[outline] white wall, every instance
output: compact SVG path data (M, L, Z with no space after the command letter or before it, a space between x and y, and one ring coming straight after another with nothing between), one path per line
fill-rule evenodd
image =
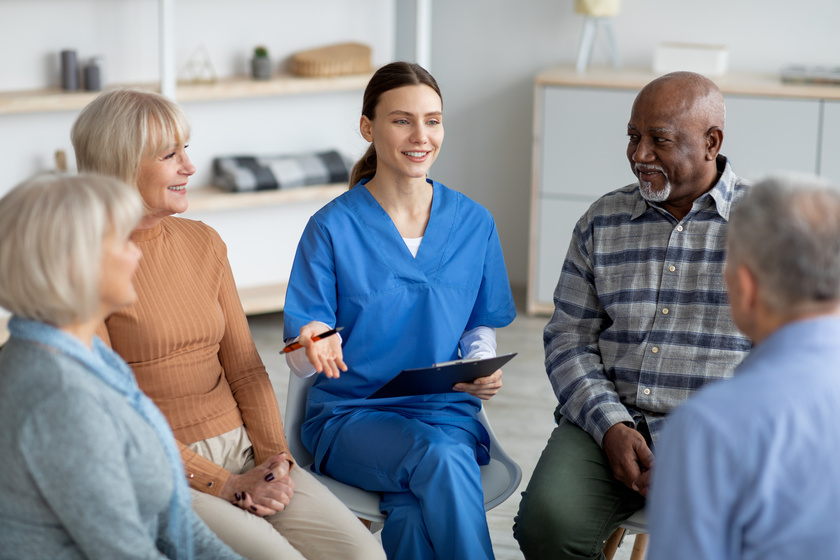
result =
M575 61L583 18L574 13L572 0L436 0L433 4L433 31L432 71L443 89L446 133L445 147L432 172L437 179L468 194L489 208L496 217L512 282L521 286L526 282L531 161L533 97L532 76L547 66ZM728 44L731 70L775 72L787 63L840 66L840 2L829 0L796 3L785 0L708 0L701 2L666 0L625 0L621 15L613 21L624 64L650 68L655 47L661 42L674 41ZM607 63L605 44L598 42L593 53L593 64ZM400 10L413 3L401 0ZM622 152L603 156L623 158ZM619 185L604 185L605 192ZM397 42L398 56L404 47ZM626 123L615 123L622 131Z
M495 214L513 284L526 284L534 74L550 65L574 61L583 18L573 12L573 0L434 0L432 12L432 70L444 92L446 145L433 170L434 177L480 201ZM244 72L252 46L264 42L278 60L301 49L343 40L358 40L374 46L374 63L411 57L413 0L181 0L175 0L178 72L199 46L204 44L220 77ZM703 3L668 0L626 0L622 14L613 22L625 64L649 67L655 46L662 41L688 41L727 44L731 51L731 69L774 72L789 63L840 66L840 1L816 0L805 4L779 0L707 0ZM156 0L0 0L0 92L58 85L58 50L75 47L82 58L104 54L106 79L113 82L153 81L158 75ZM197 182L208 179L210 159L228 146L263 152L316 149L322 143L358 153L363 144L356 133L361 95L347 95L323 104L318 97L251 102L194 103L187 106L196 127L190 152L199 168ZM75 112L34 115L0 115L0 163L4 173L0 193L31 174L51 167L53 150L63 147L71 157L68 134ZM606 61L603 44L597 44L592 60L596 65ZM619 158L624 154L603 154Z

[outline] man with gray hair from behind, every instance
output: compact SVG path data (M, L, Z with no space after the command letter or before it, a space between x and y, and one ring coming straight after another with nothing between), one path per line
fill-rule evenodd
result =
M649 560L696 559L746 559L837 558L840 551L840 423L837 416L840 409L840 192L813 176L775 176L758 183L732 210L727 235L728 255L725 275L734 322L753 342L753 351L735 371L734 379L710 385L674 412L660 439L649 504L651 527Z

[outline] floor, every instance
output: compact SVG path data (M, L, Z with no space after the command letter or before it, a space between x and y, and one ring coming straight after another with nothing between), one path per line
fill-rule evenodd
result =
M508 500L487 513L496 560L524 560L512 533L511 527L518 508L520 492L525 486L553 427L553 413L556 403L543 367L542 330L547 321L547 317L530 317L520 313L512 325L497 331L498 353L519 352L517 356L504 369L504 386L501 392L485 405L495 433L505 449L519 464L523 472L523 480L520 487ZM285 409L285 402L289 371L279 351L282 345L282 313L251 316L249 320L254 339L272 380L282 413ZM615 556L615 560L629 560L633 540L628 539Z

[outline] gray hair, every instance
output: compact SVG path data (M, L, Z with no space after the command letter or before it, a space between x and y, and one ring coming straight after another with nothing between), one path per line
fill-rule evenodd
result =
M781 175L769 177L757 183L732 210L727 233L730 264L737 265L742 264L752 271L761 286L765 303L778 312L790 315L836 303L840 298L840 192L828 182L811 175Z
M135 189L115 178L91 174L75 175L41 175L16 186L0 200L0 305L16 315L61 327L79 321L89 320L100 309L99 286L104 240L110 235L126 240L142 217L142 201Z

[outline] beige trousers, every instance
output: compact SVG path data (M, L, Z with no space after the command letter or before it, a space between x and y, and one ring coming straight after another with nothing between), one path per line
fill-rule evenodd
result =
M295 465L290 473L295 485L293 497L288 507L275 515L263 518L245 511L220 498L191 489L193 508L215 534L239 554L251 560L340 560L344 559L373 560L385 560L385 554L379 542L351 512L324 486L309 472ZM241 427L225 434L188 445L197 453L236 474L248 471L255 466L252 445L245 430Z

